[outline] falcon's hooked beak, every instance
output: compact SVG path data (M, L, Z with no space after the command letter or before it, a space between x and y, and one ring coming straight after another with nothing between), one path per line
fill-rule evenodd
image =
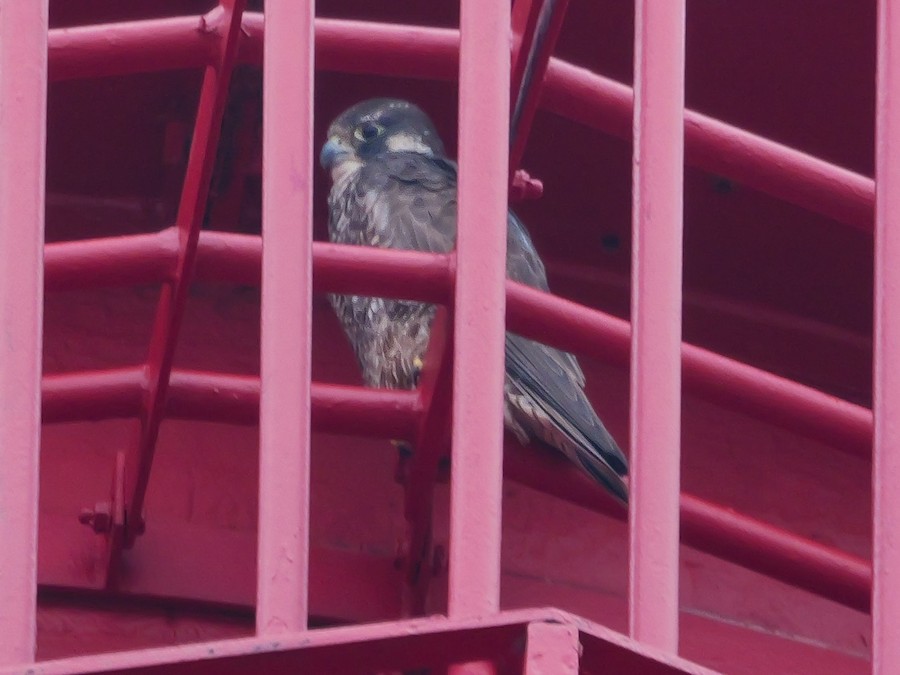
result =
M345 144L336 136L331 136L322 148L319 159L321 166L327 170L331 170L339 163L348 158L352 153L352 149Z

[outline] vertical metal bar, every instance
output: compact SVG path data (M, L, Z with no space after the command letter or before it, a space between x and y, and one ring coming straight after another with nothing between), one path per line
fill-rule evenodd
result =
M263 219L260 432L259 527L256 627L260 636L306 629L308 619L309 516L310 504L310 424L312 244L314 0L266 0L264 58Z
M580 652L579 631L574 625L543 622L528 623L524 675L579 675Z
M40 439L40 396L42 335L46 101L48 0L0 0L0 468L0 656L0 664L32 662L35 654L39 445Z
M877 674L900 673L900 528L900 491L897 484L900 473L900 264L900 113L900 2L896 0L880 0L878 7L878 56L877 65L875 243L873 406L874 424L873 473L873 578L872 601L873 643L872 652L873 672Z
M678 645L678 577L680 446L683 139L685 0L637 0L636 5L633 210L631 418L630 584L629 621L632 638L675 653Z
M449 590L448 609L451 616L486 614L499 609L503 416L502 409L505 341L505 273L510 85L510 3L461 0L461 21L459 131L460 164L457 257L454 327L455 347L453 407Z

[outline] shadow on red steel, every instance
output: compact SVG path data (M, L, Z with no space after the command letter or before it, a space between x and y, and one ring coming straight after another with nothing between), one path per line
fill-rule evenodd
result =
M409 597L404 599L404 611L413 616L424 614L430 580L443 566L443 548L433 546L433 503L435 482L447 476L441 474L442 463L449 457L452 396L452 364L453 360L452 323L450 312L441 306L437 312L433 323L418 390L418 402L422 413L419 418L413 455L407 457L401 456L398 468L398 477L404 485L407 526L404 559Z

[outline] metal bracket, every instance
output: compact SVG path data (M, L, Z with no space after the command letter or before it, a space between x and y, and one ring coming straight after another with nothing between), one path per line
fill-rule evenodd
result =
M127 522L126 515L125 490L126 461L124 451L119 451L116 455L115 464L112 476L109 500L95 504L93 508L85 508L79 515L79 521L93 529L96 533L104 535L104 546L101 555L101 567L104 571L104 587L110 588L115 586L118 564L125 539ZM143 523L141 519L141 531Z
M418 390L420 408L423 412L419 425L412 455L399 459L398 478L404 483L405 497L405 513L408 525L406 537L402 547L408 590L404 610L408 615L420 615L424 613L429 584L432 577L444 568L444 549L433 545L432 526L434 485L438 481L442 462L449 455L450 417L452 398L452 323L448 309L439 307L432 324L429 343Z

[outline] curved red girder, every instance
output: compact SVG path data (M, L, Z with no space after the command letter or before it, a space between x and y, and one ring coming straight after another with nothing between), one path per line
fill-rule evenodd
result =
M861 457L869 457L871 447L872 411L798 383L686 343L682 349L684 390ZM314 291L351 293L365 291L379 295L447 304L453 268L451 256L410 251L383 250L314 242ZM47 291L155 282L166 278L174 259L173 232L168 229L160 233L47 244L45 280ZM507 283L507 319L512 329L528 337L606 362L621 365L628 364L630 328L627 322L600 311L512 282ZM259 283L261 246L259 236L205 231L200 234L195 279L255 285Z
M739 181L747 186L865 231L872 231L875 192L873 179L690 110L685 111L685 163ZM183 17L50 30L49 41L49 78L59 80L203 67L211 60L211 41L199 31L199 17ZM316 64L318 69L436 80L455 80L458 75L459 31L450 29L319 18L316 22ZM556 58L549 59L540 106L563 117L623 138L632 137L633 88ZM243 25L246 32L239 56L241 61L260 63L262 58L263 15L247 12Z

